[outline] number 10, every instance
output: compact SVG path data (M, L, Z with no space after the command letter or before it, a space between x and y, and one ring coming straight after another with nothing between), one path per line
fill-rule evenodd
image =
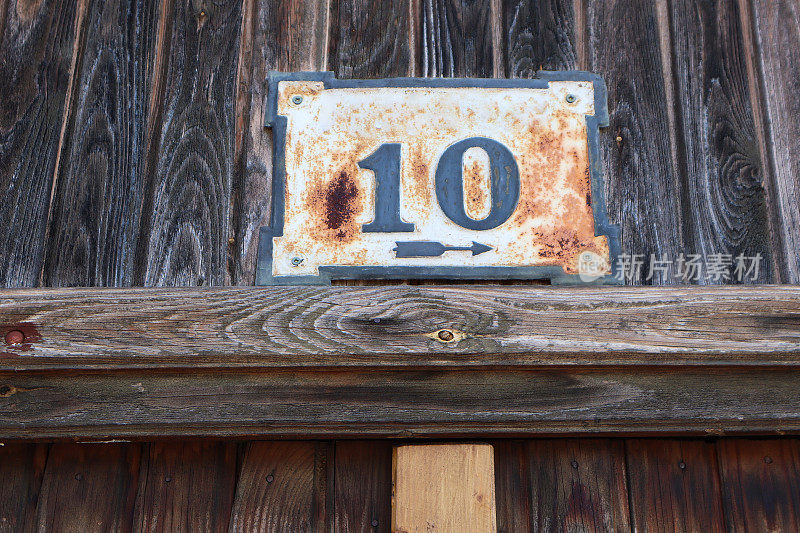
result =
M471 230L490 230L504 223L514 211L519 200L520 186L518 167L512 154L502 143L483 137L474 137L451 144L440 157L435 174L435 190L438 203L445 215L456 224ZM415 227L413 223L403 221L400 216L400 189L401 145L397 143L385 143L369 156L358 163L359 167L374 171L376 181L375 200L375 215L373 221L362 226L362 232L413 232ZM489 156L491 210L482 220L475 220L466 214L463 199L463 157L465 152L472 147L482 148Z

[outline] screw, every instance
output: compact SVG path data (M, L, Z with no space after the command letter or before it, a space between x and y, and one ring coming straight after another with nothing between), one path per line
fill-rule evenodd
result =
M680 469L683 470L686 468L686 465L684 461L680 461L678 466L679 466Z
M299 95L295 95L291 97L291 102L296 105L298 105L302 103L303 99L303 97Z
M449 342L453 340L455 336L454 335L452 331L445 329L438 331L438 337L441 341L445 342Z
M167 483L171 482L172 478L170 476L166 476L165 478L165 482L167 482Z
M23 343L25 339L25 336L23 332L18 330L13 330L8 332L5 336L5 342L10 345L19 344Z
M768 464L772 463L773 460L772 459L770 456L765 456L763 460L764 460L764 462Z
M297 267L298 266L302 263L304 259L299 257L294 257L291 259L291 263L293 267Z
M273 475L269 475L266 477L266 481L269 483L272 483L274 479Z
M76 473L74 477L77 481L81 481L83 477L82 474L78 473Z
M577 99L577 97L573 94L567 94L565 99L567 103L574 103Z
M573 469L577 469L579 465L578 465L577 461L573 460L572 462L571 460L571 465Z
M377 519L373 519L371 522L371 526L374 528L378 526L379 524L378 520Z

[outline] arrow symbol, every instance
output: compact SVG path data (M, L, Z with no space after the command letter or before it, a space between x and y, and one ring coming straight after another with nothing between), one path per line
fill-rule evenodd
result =
M396 252L396 258L419 257L437 257L442 255L448 251L472 251L472 257L493 249L492 247L473 241L472 246L466 247L448 246L436 241L406 241L404 242L396 242L396 247L392 250Z

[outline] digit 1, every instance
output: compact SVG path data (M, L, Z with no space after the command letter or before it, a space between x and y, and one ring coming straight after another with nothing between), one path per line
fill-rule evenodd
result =
M382 145L368 157L358 162L360 168L374 171L376 184L375 195L375 213L373 221L362 225L362 232L413 232L415 227L413 223L404 222L400 217L400 195L401 144L396 143L387 143Z
M503 144L491 139L480 137L474 137L451 144L441 156L436 169L435 180L435 187L437 199L442 210L456 224L471 230L487 230L495 228L505 222L515 210L519 199L520 189L519 171L513 155ZM475 146L486 151L489 156L490 164L491 198L491 211L483 220L476 220L466 215L463 199L463 156L465 151Z

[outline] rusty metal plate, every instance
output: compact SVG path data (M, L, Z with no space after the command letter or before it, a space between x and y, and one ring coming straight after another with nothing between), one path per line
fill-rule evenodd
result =
M273 200L270 227L262 228L256 284L329 283L331 279L443 279L521 279L548 278L555 282L609 282L619 248L617 227L608 223L598 159L597 128L607 125L606 90L601 78L584 72L543 72L531 80L437 79L336 80L331 73L270 73L266 123L273 128L274 150Z

